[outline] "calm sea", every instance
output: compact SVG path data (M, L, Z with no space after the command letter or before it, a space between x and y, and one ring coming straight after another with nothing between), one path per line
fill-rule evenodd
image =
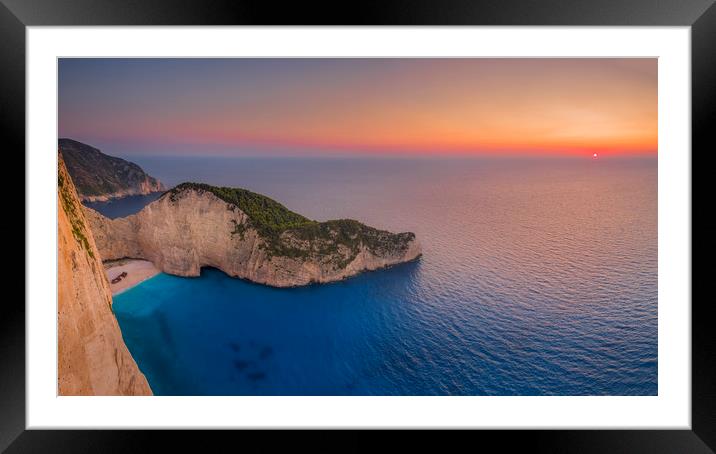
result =
M161 191L146 195L137 195L129 196L119 199L112 199L108 201L98 202L84 202L85 205L98 211L110 219L125 217L140 211L143 207L157 199L162 195Z
M274 198L293 210L317 220L350 217L382 229L414 232L423 244L424 256L417 262L365 274L337 283L290 289L274 289L231 278L214 269L204 269L200 278L183 278L161 274L115 297L114 308L126 343L157 395L656 395L657 389L657 158L584 160L580 159L244 159L146 158L133 160L169 185L189 180L247 188Z

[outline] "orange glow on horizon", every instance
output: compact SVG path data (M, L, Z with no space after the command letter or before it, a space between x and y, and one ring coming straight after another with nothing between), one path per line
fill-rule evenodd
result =
M130 140L147 144L213 146L228 149L244 147L314 149L330 152L449 154L548 154L561 155L656 154L658 144L657 117L657 59L442 59L330 60L311 60L284 77L273 68L251 82L251 91L234 88L234 79L222 73L222 82L190 79L173 83L181 88L149 85L153 89L142 98L128 85L131 96L107 99L104 104L114 107L109 113L94 106L98 95L88 100L89 108L70 96L60 120L61 137L90 135L104 141ZM109 87L96 91L107 98L113 94ZM298 65L302 62L283 62L274 64ZM253 62L259 68L272 62ZM243 66L236 77L246 72Z

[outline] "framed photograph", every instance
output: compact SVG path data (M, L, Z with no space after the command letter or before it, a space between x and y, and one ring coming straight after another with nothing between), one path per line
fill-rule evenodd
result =
M480 429L480 436L504 440L504 429L517 430L515 440L547 452L712 452L716 449L714 349L706 302L692 291L692 260L692 230L694 149L713 146L708 123L714 112L716 9L711 2L504 2L455 2L360 10L352 16L321 17L306 9L267 10L249 2L218 2L211 6L155 1L133 8L113 2L4 2L2 8L3 108L10 149L24 150L26 226L26 302L8 307L1 332L8 352L3 372L1 446L11 452L46 450L89 451L104 443L123 451L166 436L148 429ZM231 442L232 432L222 431L211 443Z

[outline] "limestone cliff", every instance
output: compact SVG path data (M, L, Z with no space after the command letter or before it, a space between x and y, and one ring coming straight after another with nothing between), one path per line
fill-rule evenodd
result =
M68 171L72 179L80 199L84 201L101 201L133 195L144 195L165 190L163 183L157 179L145 173L141 167L136 164L117 157L110 156L91 146L71 139L61 138L59 142L59 147Z
M149 385L124 344L119 327L111 308L112 301L109 286L95 242L88 226L73 183L62 159L59 155L58 178L58 395L152 395Z
M267 197L238 188L220 188L194 183L185 183L168 192L135 215L111 220L89 208L84 208L102 258L107 260L127 257L151 260L161 271L182 276L199 276L201 267L208 266L220 269L229 275L276 287L287 287L340 280L366 270L372 270L416 259L422 252L413 232L395 234L372 228L353 220L339 220L323 222L311 221L291 211Z

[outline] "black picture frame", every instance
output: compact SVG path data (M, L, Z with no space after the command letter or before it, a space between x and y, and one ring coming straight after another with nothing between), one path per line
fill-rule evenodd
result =
M0 0L0 119L6 131L3 142L5 151L25 157L25 30L27 26L146 25L499 25L508 26L523 25L582 26L586 25L631 26L691 26L692 150L683 150L691 153L692 173L692 203L711 193L697 174L710 170L702 161L716 149L712 124L716 118L716 7L713 0L530 0L403 1L364 2L352 4L336 2L328 9L303 2L286 2L279 6L267 1L218 0L214 1L130 0ZM695 297L706 280L694 278L714 271L714 264L696 268L697 259L712 252L713 240L695 230L696 218L709 216L692 211L692 246L698 237L700 247L692 249L692 430L594 430L502 431L479 431L480 442L491 438L508 450L518 444L539 452L640 452L659 453L716 452L716 337L711 329L710 300ZM152 441L171 439L187 448L201 446L205 451L231 442L236 447L236 432L190 432L95 430L63 431L25 430L25 305L17 298L5 298L0 317L0 448L9 452L125 452L151 446ZM352 448L360 447L361 441L353 437ZM275 441L264 441L265 448Z

